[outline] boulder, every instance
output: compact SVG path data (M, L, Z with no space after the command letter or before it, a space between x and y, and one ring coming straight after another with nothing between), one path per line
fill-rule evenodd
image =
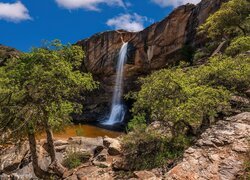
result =
M121 144L119 140L118 139L108 138L110 137L106 137L103 139L103 143L106 148L108 148L108 153L113 156L115 156L121 154Z
M105 136L103 140L103 145L107 148L109 148L110 144L111 144L115 141L118 141L116 139L108 137L109 136Z
M119 141L118 142L114 142L111 144L110 145L108 149L108 151L109 155L114 156L122 154L121 153L121 145Z
M23 163L25 164L28 160L29 154L29 146L28 142L25 142L19 146L12 146L12 145L3 150L0 155L0 172L11 172L15 170Z
M104 146L97 146L94 150L94 156L96 156L101 153L104 149Z
M116 171L129 171L130 169L126 163L125 163L123 158L121 157L117 157L113 159L112 168Z
M96 161L103 162L107 161L108 153L109 152L105 149L101 151L95 158Z
M55 140L54 142L54 146L62 146L67 145L70 143L68 141L64 140Z
M248 89L245 93L250 99L250 89Z
M134 174L137 179L142 180L157 180L158 179L155 175L155 174L149 171L135 171Z
M87 151L92 152L90 153L94 154L97 147L102 146L103 146L103 138L101 137L94 138L82 137L71 137L71 139L70 137L68 141L71 145L75 145L73 144L77 145L75 146L78 150Z
M102 162L94 160L93 162L92 162L94 166L97 166L101 168L106 168L111 167L111 164L110 164L106 162Z

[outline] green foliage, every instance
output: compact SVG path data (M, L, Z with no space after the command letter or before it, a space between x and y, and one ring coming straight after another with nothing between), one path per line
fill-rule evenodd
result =
M197 51L194 55L194 61L196 61L208 56L208 54L206 52L202 51Z
M214 88L206 85L198 84L197 77L198 76L190 75L190 72L185 72L180 69L164 69L166 70L161 70L154 73L150 76L141 80L142 84L141 90L137 93L136 102L135 102L132 110L135 115L141 112L149 111L151 121L152 120L159 120L164 121L171 126L174 134L175 129L174 128L180 121L184 121L195 126L200 124L204 117L215 117L217 113L227 106L229 97L229 92L221 87Z
M244 91L250 84L250 58L244 55L240 55L234 58L223 56L217 56L210 58L208 63L197 68L185 68L185 71L181 69L166 69L158 71L145 78L141 79L142 84L141 89L138 93L133 94L133 96L136 100L132 110L135 116L130 125L132 127L139 127L140 119L146 116L141 114L149 113L149 118L151 121L156 120L164 121L172 130L172 135L176 137L176 134L184 134L193 129L201 126L205 119L214 119L220 111L221 112L226 111L229 107L230 92L239 93Z
M196 51L194 54L193 61L196 62L199 60L203 59L204 58L208 58L214 51L217 47L218 47L219 43L215 41L213 42L207 42L204 47L201 48L197 50Z
M163 134L157 134L156 132L141 130L134 130L134 131L123 137L123 147L125 156L125 160L128 168L131 170L136 170L149 169L161 166L166 165L170 162L171 163L174 159L178 157L182 154L184 149L191 143L185 136L180 135L175 138L171 140L161 135Z
M228 37L234 36L240 34L247 35L249 32L249 28L250 16L249 18L250 11L250 4L249 0L230 0L229 2L222 4L222 7L216 12L207 19L205 24L202 25L199 29L200 32L205 34L209 37L213 39L230 38Z
M64 158L63 165L69 169L73 169L77 167L83 163L89 162L87 161L90 159L91 155L87 152L70 152L67 157L65 160Z
M65 46L56 41L52 41L47 48L35 48L29 53L22 54L19 58L9 59L5 66L0 67L0 130L5 132L8 130L13 132L13 136L16 132L23 136L30 129L36 132L44 129L44 123L45 121L49 122L49 125L56 129L60 128L71 119L70 113L75 112L80 112L82 108L80 104L76 103L75 99L77 98L81 99L80 93L82 92L91 90L97 87L97 83L94 82L90 74L83 74L78 70L84 55L80 47L67 45ZM17 138L21 138L18 134Z
M138 129L145 129L146 127L146 121L145 114L139 114L135 116L134 116L132 120L128 123L128 130L130 131Z
M218 55L220 56L216 56L209 59L209 63L201 66L188 72L188 76L193 79L199 84L203 85L207 85L214 88L222 86L234 93L239 93L243 92L249 87L250 83L250 57L245 55L239 55L235 57L234 58L223 55Z
M250 50L250 36L242 36L238 37L232 40L232 41L229 47L227 48L225 53L228 55L232 56L236 56L237 54L244 53Z

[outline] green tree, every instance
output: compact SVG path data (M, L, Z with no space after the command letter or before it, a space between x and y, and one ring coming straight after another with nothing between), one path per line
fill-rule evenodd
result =
M195 127L209 125L209 119L215 118L219 112L228 108L230 96L231 93L242 93L250 86L250 58L246 55L239 55L233 58L223 55L213 57L205 64L195 68L193 67L185 68L185 70L178 68L160 70L145 78L141 79L142 86L139 92L133 94L130 96L136 100L132 110L135 116L143 119L141 115L149 114L149 119L151 122L157 120L165 122L166 126L171 127L173 136L183 132L183 129L179 129L180 126L188 128L189 132L193 131ZM134 118L134 120L128 125L133 126L138 124L138 118Z
M198 30L202 33L206 33L206 34L209 38L216 39L226 38L227 39L233 36L240 34L245 35L249 34L250 18L249 13L250 15L250 1L248 0L230 0L229 2L222 4L222 6L219 10L209 17L206 21Z
M244 52L250 51L250 36L241 36L239 37L235 37L237 38L233 39L229 46L226 50L225 53L230 56L235 56L241 53L246 53Z
M38 178L44 178L50 175L39 167L36 149L35 133L45 131L47 135L48 152L51 158L51 167L58 176L61 176L64 169L57 161L53 141L52 129L58 129L70 121L72 112L80 112L82 108L80 104L76 103L76 98L81 98L80 93L87 90L91 90L97 87L97 83L94 82L90 74L82 74L79 70L84 55L82 49L77 46L63 45L58 41L54 41L44 48L34 48L31 53L23 53L19 58L9 59L5 66L0 68L0 129L2 133L6 134L7 139L24 139L28 136L34 171Z
M165 69L154 73L148 77L141 80L142 84L141 90L136 95L136 101L133 107L133 112L135 115L148 112L152 123L155 120L159 120L164 122L166 126L170 127L173 138L174 137L185 132L196 133L194 128L203 125L209 125L207 121L212 118L213 118L225 107L227 107L230 93L221 87L214 88L205 84L203 85L199 84L195 76L191 76L186 72L180 69Z
M219 55L214 57L210 58L208 63L201 66L197 68L191 70L187 72L189 78L193 78L199 85L207 85L214 88L222 86L228 90L233 93L238 94L244 93L244 91L248 89L250 84L250 59L248 55L239 55L233 58L225 55Z

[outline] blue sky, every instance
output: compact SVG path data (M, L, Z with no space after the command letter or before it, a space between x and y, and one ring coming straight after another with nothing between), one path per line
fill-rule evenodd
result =
M181 4L192 3L196 4L200 0L20 0L0 0L0 44L14 47L22 51L29 51L32 46L40 46L43 39L44 40L60 39L64 43L74 43L79 40L86 38L96 33L109 30L120 29L125 29L129 31L139 31L153 23L162 19L168 15L174 8Z

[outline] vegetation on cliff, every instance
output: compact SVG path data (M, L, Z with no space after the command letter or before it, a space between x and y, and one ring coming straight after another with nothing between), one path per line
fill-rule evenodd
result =
M132 111L134 117L128 125L130 132L123 140L128 162L133 159L135 165L130 165L131 169L139 169L152 168L169 162L179 156L184 149L202 132L220 117L221 118L230 112L230 102L231 96L236 94L244 96L244 92L249 88L250 82L250 56L244 53L250 50L249 44L249 24L250 2L246 0L232 0L222 5L221 9L209 17L204 25L199 28L199 33L207 35L207 45L196 51L200 54L212 55L212 51L207 48L216 44L220 46L216 49L224 53L217 54L209 58L204 64L197 66L189 66L183 65L169 69L165 69L157 71L145 78L140 78L141 87L140 91L135 93L131 93L127 96L135 100ZM168 130L164 134L157 133L157 129L152 131L146 126L154 122L160 122L162 127ZM225 40L228 44L225 51L220 47ZM196 53L196 60L198 56ZM153 156L156 151L157 153Z
M71 117L70 114L74 112L80 112L82 108L81 104L76 103L75 98L82 98L79 93L91 90L97 87L90 74L82 74L79 70L84 54L80 47L68 45L64 46L58 41L54 41L43 48L34 48L31 53L24 53L18 58L9 59L5 66L0 67L0 132L2 133L4 142L9 141L14 141L18 142L24 140L28 137L34 171L37 177L42 178L46 178L51 175L39 167L36 151L36 143L35 134L40 132L45 131L47 135L48 152L51 159L51 167L57 175L61 176L63 168L57 161L53 141L52 129L59 129L65 124L70 122Z

